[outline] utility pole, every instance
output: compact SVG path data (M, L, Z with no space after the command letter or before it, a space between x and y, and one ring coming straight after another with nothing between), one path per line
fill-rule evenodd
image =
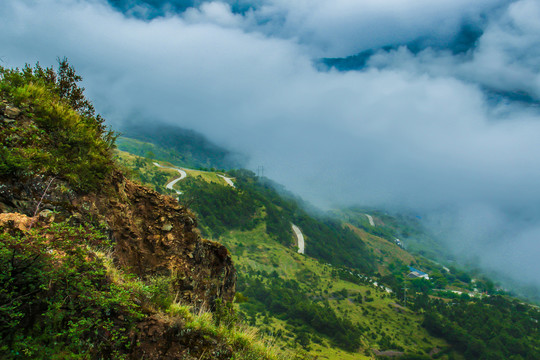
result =
M264 177L264 166L259 165L257 169L257 176L260 177Z
M404 306L406 306L407 302L406 304L407 298L407 288L405 283L403 290L404 288Z

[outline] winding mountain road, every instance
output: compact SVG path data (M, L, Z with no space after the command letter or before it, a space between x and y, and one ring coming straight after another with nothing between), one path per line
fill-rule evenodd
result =
M181 196L182 192L175 189L173 187L177 182L186 178L187 174L185 171L177 168L167 167L165 167L155 162L153 162L154 165L161 168L169 169L178 171L180 175L180 177L166 184L166 188L174 191Z
M218 174L216 175L224 179L227 184L232 187L235 188L235 186L232 180L233 179L220 174Z
M297 226L291 223L293 232L294 232L297 239L298 247L298 253L303 254L304 254L305 250L305 244L304 237L301 231L298 226Z
M185 170L178 168L170 167L166 167L156 162L153 162L154 165L160 168L169 169L174 170L179 172L180 176L180 177L166 184L166 188L172 190L174 190L178 195L182 194L182 192L177 190L173 188L176 183L182 180L187 177L187 174ZM235 183L234 185L233 179L220 174L215 174L219 177L223 178L226 183L230 186L234 188L235 188ZM196 170L192 170L194 171L204 172L208 172L209 171ZM192 169L185 169L187 170L191 170Z
M368 218L369 223L371 226L375 226L375 224L372 216L367 214L363 214Z

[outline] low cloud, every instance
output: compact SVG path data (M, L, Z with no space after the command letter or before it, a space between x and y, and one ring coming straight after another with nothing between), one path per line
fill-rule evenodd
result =
M518 268L533 274L540 274L540 266L531 255L539 252L540 198L540 167L538 163L540 124L537 109L519 103L493 102L486 96L485 87L511 91L518 89L538 95L538 53L529 47L538 48L537 1L521 0L501 9L502 1L477 1L473 7L466 1L393 1L383 6L376 2L302 2L265 1L243 14L231 10L231 5L219 2L207 3L180 13L143 20L119 13L102 0L28 1L6 0L0 6L0 54L6 67L39 61L44 65L54 64L56 56L67 56L85 79L85 85L98 110L116 126L129 118L165 121L203 133L216 143L251 156L250 168L265 165L265 174L322 207L353 204L407 208L426 213L442 208L452 208L445 218L455 220L453 232L447 231L448 240L482 255L486 266L499 262L507 269L519 262ZM497 8L488 20L477 46L466 54L454 55L449 51L429 48L415 55L403 48L374 55L362 72L319 71L313 64L314 54L350 55L360 49L392 43L397 44L426 35L441 39L453 38L464 19L479 17L484 11ZM461 216L465 214L493 214L489 216ZM529 280L540 283L533 275Z
M538 70L538 61L540 57L540 25L534 19L540 17L540 2L533 0L522 0L509 5L505 11L495 15L488 23L475 47L467 53L456 56L449 51L440 51L429 48L417 54L412 54L405 46L389 52L381 51L370 59L369 65L381 69L385 68L400 69L409 73L421 74L426 73L432 76L441 76L458 78L463 81L480 85L487 89L505 93L517 93L540 101L540 74Z
M266 0L253 12L253 16L261 22L269 22L266 28L269 33L297 39L303 44L308 44L318 56L335 57L351 55L366 49L409 42L421 38L427 38L436 43L449 42L458 33L463 22L477 21L484 12L491 11L508 2L503 0L479 0L472 2L464 0L442 0L438 1L424 0L409 1L405 0L376 1L370 0L337 0L333 1L321 0L299 1L277 0Z

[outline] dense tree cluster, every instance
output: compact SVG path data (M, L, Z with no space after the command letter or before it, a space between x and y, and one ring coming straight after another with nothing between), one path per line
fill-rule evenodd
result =
M540 312L537 308L497 295L480 299L457 298L447 303L440 300L422 301L426 312L423 326L434 335L445 339L459 351L463 353L467 359L526 359L540 359Z
M316 332L329 338L336 346L349 351L355 351L360 347L363 330L359 325L352 323L349 319L339 316L330 306L327 302L315 302L304 292L296 281L282 279L275 276L262 272L257 276L249 276L241 272L238 290L251 300L241 308L250 315L267 311L278 318L287 319L288 323L293 324L298 334L312 333ZM300 340L304 340L305 335L300 335ZM304 331L307 326L308 332Z
M218 183L208 182L191 178L186 178L181 185L184 190L183 198L194 199L190 206L197 214L201 222L210 232L213 237L218 238L226 231L234 229L249 230L256 226L261 219L256 216L256 212L258 205L253 197L248 193L243 191L239 191L229 186L224 186Z

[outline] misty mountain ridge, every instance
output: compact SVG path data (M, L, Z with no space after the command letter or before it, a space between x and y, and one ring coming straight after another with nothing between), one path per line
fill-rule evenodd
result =
M144 157L149 157L148 152L152 152L152 148L146 148L140 144L130 145L128 138L136 139L148 143L153 143L160 146L155 150L161 152L150 156L158 156L164 160L188 167L201 168L208 168L227 169L240 168L244 166L246 162L247 156L240 154L234 153L207 140L205 136L192 130L186 129L169 123L152 121L136 121L132 120L123 122L120 131L122 136L118 142L119 148Z
M412 211L408 212L404 209L399 212L369 207L353 206L328 212L320 209L291 192L284 186L267 178L259 178L260 183L270 189L274 189L282 198L294 203L313 217L323 219L353 219L364 218L365 213L375 214L381 219L387 219L388 223L393 225L384 230L380 228L374 233L391 241L396 238L402 238L405 247L415 253L452 266L464 267L478 274L486 272L496 279L503 281L504 287L533 301L540 302L540 287L529 282L517 279L501 271L497 271L480 268L474 257L456 250L446 241L441 240L449 235L437 234L443 226L434 224L429 213L423 214L424 219ZM214 144L203 136L192 131L173 125L163 123L156 126L152 122L138 122L137 124L152 124L154 125L135 125L131 129L129 125L124 125L123 134L132 136L144 141L135 141L127 137L120 137L118 141L119 149L144 157L148 157L195 169L236 169L241 162L235 159L246 159L246 156L233 155L227 150ZM156 190L160 191L159 179L150 180L154 171L150 169L149 174L139 180L153 185ZM290 210L288 216L293 222L295 211ZM199 197L198 193L192 193L193 198ZM318 252L324 253L324 248ZM227 211L223 207L222 212Z
M265 174L313 202L326 205L363 203L381 207L396 205L429 210L453 206L456 210L450 222L459 230L447 237L449 244L461 243L462 247L517 278L539 272L535 258L540 220L537 185L540 174L533 155L538 152L538 112L525 101L507 101L505 97L486 95L485 87L506 93L537 94L538 33L535 21L540 15L537 0L489 0L465 3L448 0L401 2L399 8L388 2L346 1L289 2L269 0L235 2L254 5L245 13L234 10L227 1L179 2L191 6L183 12L170 11L151 19L131 16L110 6L107 1L44 0L38 2L7 0L0 5L2 31L3 64L22 67L26 61L37 62L36 49L44 49L38 60L51 65L58 54L69 53L85 78L85 86L108 122L117 128L125 118L148 119L179 123L204 135L218 144L251 155L249 167L265 166ZM323 71L312 62L321 58L345 58L368 49L375 49L363 71ZM481 33L473 47L465 35L465 52L448 49L462 31L464 24L472 24L472 41ZM535 221L525 229L508 209L526 207ZM512 243L500 236L510 222L514 225ZM393 51L377 51L387 45L402 46ZM123 1L125 7L144 3L136 1ZM73 43L70 33L76 34L80 41ZM71 31L57 25L67 23ZM168 2L151 2L159 7ZM99 32L98 27L112 31Z

